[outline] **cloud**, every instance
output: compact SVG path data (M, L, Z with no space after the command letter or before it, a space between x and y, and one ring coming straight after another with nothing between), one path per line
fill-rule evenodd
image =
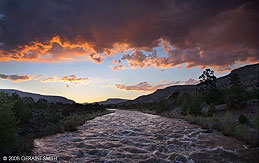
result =
M59 78L60 83L61 82L65 82L73 84L85 84L89 82L89 79L87 78L78 78L74 75L70 75L68 76L63 76Z
M186 85L195 85L199 83L199 80L194 80L196 79L189 78L188 80L183 83Z
M80 84L86 84L90 81L89 80L88 78L79 78L74 75L71 75L67 76L57 76L49 77L40 81L45 82L61 82L75 84L75 85ZM66 85L66 87L69 87L69 85Z
M50 40L45 42L33 41L29 43L29 45L20 46L16 49L12 50L12 52L11 53L5 50L0 51L0 60L5 61L11 60L26 61L30 61L51 62L56 62L62 60L70 60L75 59L86 56L90 59L91 59L97 63L101 63L101 59L93 48L92 48L86 43L73 43L64 41L62 42L60 37L59 36L55 36Z
M162 84L153 86L151 85L146 82L141 82L143 83L140 83L136 85L127 86L122 84L117 84L113 85L118 89L129 90L137 91L150 92L156 91L158 89L162 89L164 88L172 85L172 83Z
M33 75L33 80L38 80L44 75Z
M207 50L206 52L199 47L182 49L172 49L164 47L165 50L167 50L167 55L169 56L163 57L159 56L156 50L153 49L151 54L144 54L144 52L140 50L134 51L131 55L127 53L122 55L121 59L127 61L129 66L133 68L153 67L162 68L168 68L176 66L180 68L182 64L186 64L186 68L197 66L204 68L209 66L214 68L218 71L227 71L231 70L235 62L244 63L255 63L259 61L259 51L256 49L252 49L248 50L237 47L232 49L219 49Z
M77 77L74 75L70 75L68 76L54 76L46 78L41 80L41 82L60 82L75 84L87 84L89 82L89 78L81 78ZM0 74L0 79L6 80L10 80L15 82L31 80L31 79L38 80L44 75L12 75ZM67 83L66 87L70 87L69 86Z
M54 76L52 77L46 78L40 81L45 82L56 82L56 76Z
M138 84L134 85L129 85L129 86L122 84L108 84L104 86L109 87L116 87L114 88L130 91L136 91L149 92L153 92L157 90L158 89L163 89L170 86L182 84L187 85L193 85L198 84L199 81L191 78L185 81L172 81L170 82L162 80L163 81L159 81L159 83L165 83L163 84L153 85L153 86L151 85L147 82L142 82Z
M0 74L0 78L6 80L8 80L8 75L2 74Z
M123 69L126 67L121 64L121 60L113 60L112 63L116 65L115 66L111 65L110 66L110 67L113 71L117 71L117 69Z
M0 78L4 80L10 80L15 82L26 81L31 80L32 77L29 75L12 75L0 74Z
M0 61L7 61L11 60L24 61L56 62L60 61L89 59L99 64L102 63L105 57L114 55L120 52L126 53L131 50L135 53L130 55L125 53L121 58L128 61L128 65L133 68L152 67L166 68L186 64L187 68L195 66L205 67L208 65L223 70L227 69L236 62L246 62L250 63L259 61L259 41L257 28L259 24L258 17L258 2L253 0L249 1L235 0L215 0L201 1L165 0L161 1L153 0L137 0L123 1L113 0L109 1L103 0L89 1L81 0L67 1L69 0L59 1L46 0L42 1L29 0L25 2L9 0L11 1L1 1L0 11L4 18L0 20L0 38L1 42L0 49ZM160 46L161 40L164 40L164 48L167 53L168 57L162 57L158 52L154 52L154 48ZM115 70L120 69L124 67L121 63L116 66L110 66ZM144 54L142 50L152 53L151 55ZM170 45L175 49L168 48Z

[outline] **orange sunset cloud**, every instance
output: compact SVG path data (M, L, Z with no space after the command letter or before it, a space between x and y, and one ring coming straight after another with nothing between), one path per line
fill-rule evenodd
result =
M41 80L43 82L62 82L69 83L77 85L78 84L86 84L90 81L89 80L88 78L79 78L74 75L70 75L68 76L57 76L59 77L55 76L51 77ZM70 85L66 86L66 87L70 87L68 86Z
M89 79L87 78L78 78L74 75L70 75L68 76L64 76L60 77L60 81L63 82L67 82L73 84L85 84L89 82Z

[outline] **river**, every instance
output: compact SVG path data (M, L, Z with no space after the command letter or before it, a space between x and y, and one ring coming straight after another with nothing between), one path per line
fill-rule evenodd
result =
M35 147L33 151L33 155L38 156L57 156L59 162L101 162L105 163L116 162L125 162L129 163L134 162L184 162L235 162L254 162L253 158L258 154L258 149L251 148L243 142L235 139L231 137L227 137L216 131L209 133L197 126L180 119L172 119L156 115L147 114L135 111L115 110L115 112L88 121L75 132L67 132L62 134L58 134L35 140Z

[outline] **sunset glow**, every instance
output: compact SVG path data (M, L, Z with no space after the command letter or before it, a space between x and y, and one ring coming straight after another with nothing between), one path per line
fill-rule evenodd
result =
M59 2L60 1L16 1L0 0L0 88L7 89L15 89L42 94L63 96L78 102L92 102L114 98L134 99L141 95L147 94L169 86L183 84L197 84L199 74L206 68L213 68L216 72L216 76L223 76L233 69L248 64L259 62L258 16L258 12L254 7L255 1L212 1L208 2L200 1L153 1L147 0L139 1L135 0L123 1L84 1L80 0Z

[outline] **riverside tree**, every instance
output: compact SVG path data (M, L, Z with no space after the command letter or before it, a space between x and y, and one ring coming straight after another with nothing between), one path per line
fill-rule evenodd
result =
M207 89L212 88L216 88L216 85L217 79L214 75L214 71L210 69L205 69L205 71L203 71L203 73L199 76L199 80L200 80L199 86L201 86L201 89L209 90Z
M232 74L230 78L230 86L227 90L226 98L226 102L229 107L236 109L240 109L245 107L247 100L247 95L246 90L241 81L238 75L239 74Z
M210 105L210 104L214 104L216 105L224 103L223 92L219 89L218 89L216 85L217 79L218 78L214 75L214 71L209 69L205 69L201 75L199 76L200 82L198 85L199 85L200 91L202 95L203 99L206 103Z

